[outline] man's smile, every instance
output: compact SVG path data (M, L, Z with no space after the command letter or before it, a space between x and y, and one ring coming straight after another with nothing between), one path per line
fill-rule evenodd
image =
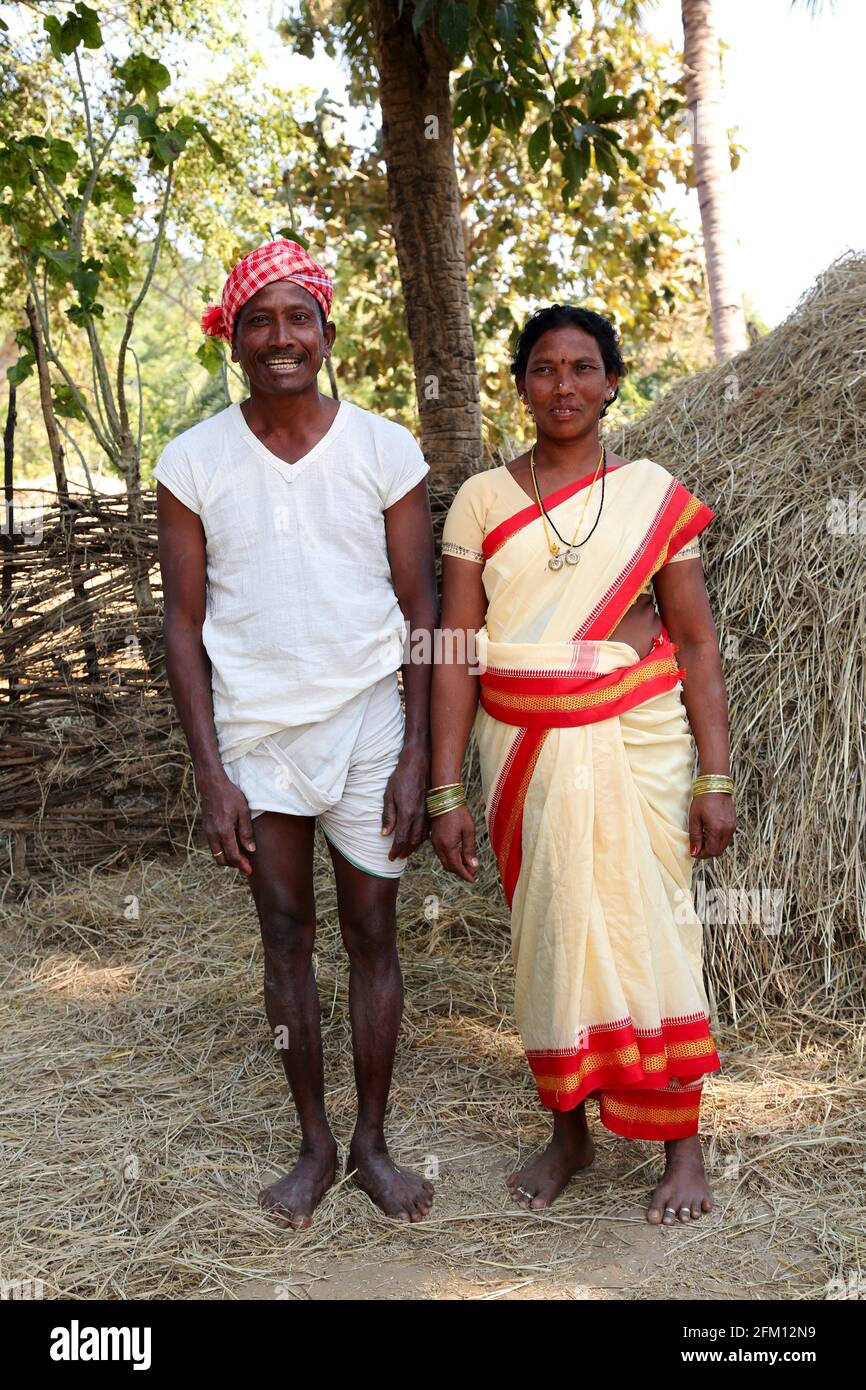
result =
M285 355L268 358L263 361L263 365L269 370L284 373L291 372L298 369L303 363L303 358L296 356Z

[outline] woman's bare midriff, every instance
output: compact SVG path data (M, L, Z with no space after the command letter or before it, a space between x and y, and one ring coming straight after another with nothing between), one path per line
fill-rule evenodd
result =
M607 640L621 642L632 646L641 659L649 653L654 639L661 632L662 624L651 592L639 595L621 622ZM527 455L504 466L531 500L535 501ZM623 466L628 464L628 460L608 451L607 458L609 465Z
M662 624L651 594L647 593L639 596L620 623L607 640L626 643L634 648L641 659L649 653L654 639L661 632Z

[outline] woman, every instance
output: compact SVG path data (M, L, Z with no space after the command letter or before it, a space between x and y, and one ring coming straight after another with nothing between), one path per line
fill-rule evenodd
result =
M701 960L701 927L690 896L693 860L721 855L735 831L724 681L696 538L715 515L655 461L624 459L601 447L598 427L626 371L612 324L586 309L555 305L536 313L523 328L512 366L518 393L535 424L535 444L511 463L470 477L459 489L447 518L443 541L443 630L477 634L477 666L469 653L439 662L434 672L431 837L443 866L471 884L476 877L475 830L460 779L466 744L474 723L490 837L511 911L516 1020L542 1103L553 1111L553 1137L543 1154L507 1180L512 1195L524 1208L544 1209L593 1157L584 1101L598 1098L602 1124L620 1136L663 1140L667 1165L646 1213L653 1224L691 1221L712 1208L697 1130L702 1080L720 1064L709 1030ZM693 733L702 774L692 785Z

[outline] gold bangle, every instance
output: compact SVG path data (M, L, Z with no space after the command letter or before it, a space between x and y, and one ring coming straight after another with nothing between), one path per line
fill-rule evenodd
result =
M463 788L463 781L450 784L444 784L426 789L428 797L434 793L452 789Z
M734 789L733 779L729 775L719 774L705 774L698 777L693 781L692 790L692 796L717 793L733 795Z
M455 803L453 805L434 810L428 810L428 815L432 818L445 814L454 809L458 809L466 804L465 799Z
M462 792L457 792L457 794L450 796L436 796L427 802L427 810L450 810L454 806L462 806L466 799Z
M427 808L429 812L437 812L454 808L465 803L466 799L465 792L461 791L454 791L447 794L434 797L428 797L426 801Z

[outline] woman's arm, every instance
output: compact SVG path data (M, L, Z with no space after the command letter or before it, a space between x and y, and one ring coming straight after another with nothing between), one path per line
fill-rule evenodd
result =
M482 564L443 554L443 594L440 640L433 671L431 723L432 735L431 786L460 782L466 749L476 713L479 695L479 679L472 669L476 662L475 637L485 620L487 601L482 582ZM474 820L466 805L431 819L431 840L441 863L448 870L471 884L475 879L477 864Z
M695 559L665 566L655 577L654 586L660 613L666 628L677 647L679 663L686 673L683 683L683 700L697 747L701 774L730 772L727 700L717 635L708 599L701 562ZM711 858L720 855L730 843L736 827L733 799L724 793L710 793L693 798L689 818L691 850L695 858Z

